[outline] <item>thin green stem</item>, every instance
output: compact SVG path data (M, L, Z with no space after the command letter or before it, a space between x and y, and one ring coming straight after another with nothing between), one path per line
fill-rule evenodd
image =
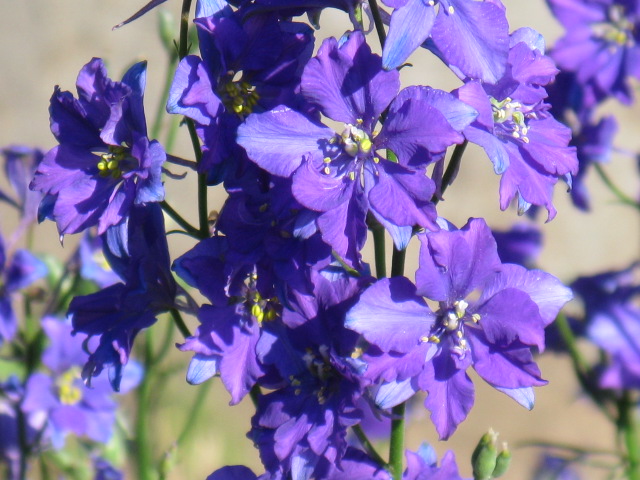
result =
M628 480L640 480L640 441L638 429L638 423L634 417L635 409L635 402L633 402L630 391L625 390L621 398L618 403L618 412L619 416L618 425L618 430L623 437L627 455L626 472Z
M404 275L405 262L406 256L406 250L399 250L394 246L392 257L391 277L402 276Z
M179 58L182 59L188 55L189 49L188 40L189 18L192 0L183 0L181 11L180 22L180 28L179 51Z
M579 382L582 388L591 398L598 407L609 420L615 420L607 407L611 402L612 398L606 391L602 390L590 380L590 367L578 348L576 339L565 315L561 313L556 317L555 325L566 347L571 358L574 371Z
M405 430L405 402L392 408L391 438L390 444L389 464L394 480L401 480L403 475L404 440Z
M162 94L161 94L154 119L153 125L151 131L151 138L156 139L160 134L162 125L162 121L166 111L166 103L173 80L178 58L177 52L172 52L168 62Z
M137 478L141 480L153 480L156 475L154 473L149 431L151 416L150 399L151 401L151 384L153 368L152 334L149 328L146 332L144 350L144 362L145 374L140 385L136 390L137 402L135 437L136 454L135 457L137 465Z
M367 224L369 229L372 233L374 246L374 259L377 279L380 279L386 277L386 256L385 233L385 229L377 220L373 215L369 214L367 217Z
M541 440L530 440L515 444L514 449L533 447L540 448L546 448L568 452L568 453L580 456L608 456L620 458L620 453L613 450L596 449L586 448L570 444L557 442L552 442Z
M384 25L381 17L379 7L376 0L369 0L369 4L372 13L377 34L382 48L384 47L386 40L386 33L384 29Z
M563 313L559 313L555 321L555 325L558 330L563 341L568 350L575 370L579 377L585 377L589 369L589 365L583 357L578 348L576 339L566 317Z
M196 421L205 403L209 389L210 389L212 382L208 381L198 386L199 391L191 408L186 422L176 441L177 445L182 445L189 436L193 429L196 425Z
M431 200L434 205L438 203L444 194L446 190L453 182L459 169L463 155L468 143L466 139L463 143L459 144L455 147L448 165L443 175L440 192L440 196L434 194Z
M164 212L170 217L190 235L197 237L199 237L200 233L198 229L194 227L186 220L174 209L167 202L163 200L160 205Z
M352 430L358 439L364 449L369 456L377 463L381 466L386 468L388 465L377 451L364 432L361 426L359 424L352 427Z
M251 389L249 392L249 395L254 406L257 410L259 403L259 399L261 395L261 390L259 386L260 385L255 384Z
M169 310L169 311L173 318L174 322L178 329L185 339L192 335L185 323L180 313L177 309L173 308Z
M633 207L640 210L640 202L637 201L630 197L615 185L608 175L606 173L601 165L597 163L594 163L594 167L596 171L604 183L619 200L622 203Z

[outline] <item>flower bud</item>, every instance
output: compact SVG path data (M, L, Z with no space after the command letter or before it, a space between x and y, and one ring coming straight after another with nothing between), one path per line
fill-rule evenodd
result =
M491 480L496 466L498 454L496 447L497 434L491 429L483 435L475 448L471 458L474 480Z
M510 464L512 456L511 452L508 448L506 443L504 443L503 448L498 455L496 461L496 465L492 474L492 478L498 478L504 474L507 470Z

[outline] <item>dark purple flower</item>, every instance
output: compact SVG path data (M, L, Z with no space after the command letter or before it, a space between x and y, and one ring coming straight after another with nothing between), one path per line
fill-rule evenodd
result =
M476 112L447 93L425 87L409 87L398 94L399 76L397 71L383 71L380 56L372 54L361 32L357 31L338 41L332 38L325 40L316 57L309 61L302 77L302 93L306 100L316 107L327 117L345 125L340 134L318 122L317 116L304 114L282 105L266 113L250 115L238 131L238 143L245 148L250 159L274 175L293 178L292 193L302 205L319 213L317 223L324 239L341 257L354 262L366 236L365 217L369 211L391 234L398 248L405 248L414 225L436 230L435 209L431 201L435 186L425 173L434 153L444 152L448 146L462 141L460 131L475 118ZM376 134L375 129L381 114L388 107L388 114L380 132ZM384 151L392 151L385 159Z
M92 377L99 375L105 366L109 366L109 376L114 389L118 391L123 367L128 361L133 342L139 331L155 323L157 315L174 307L177 287L170 270L170 261L162 212L157 203L146 206L133 207L125 223L109 229L105 235L105 254L111 267L123 281L89 295L75 297L70 304L68 313L73 321L74 333L81 332L91 337L100 336L99 344L92 352L83 369L82 377L90 384Z
M554 59L562 69L575 73L577 82L589 89L594 90L596 96L601 97L613 96L625 103L632 103L632 91L629 81L630 76L640 80L640 27L640 8L635 0L547 0L554 14L567 30L566 34L556 42L552 54Z
M575 147L568 146L571 136L571 131L552 117L548 110L550 106L544 102L546 95L544 87L554 79L557 70L550 58L545 56L542 37L531 29L519 29L511 35L508 62L505 73L494 86L474 81L466 84L458 90L458 97L481 112L476 121L463 132L469 141L482 146L492 162L496 173L502 175L500 186L500 208L505 210L513 199L517 198L519 213L524 213L532 204L547 208L549 221L555 217L556 211L552 203L552 190L560 177L570 182L570 175L578 172L578 166Z
M377 401L386 408L401 402L417 390L429 392L425 404L441 438L447 438L466 417L474 402L474 387L465 370L470 366L488 383L530 409L533 404L533 386L545 385L530 351L535 347L540 351L544 349L544 328L553 321L560 308L571 298L571 292L554 277L538 270L529 271L518 265L503 264L498 256L495 242L488 227L482 219L472 219L460 230L444 230L421 235L420 267L416 274L416 287L403 276L380 280L366 290L347 316L346 326L360 333L373 347L365 355L372 376L387 382L379 391ZM427 304L425 298L439 303L438 311L433 312Z
M499 0L479 2L471 0L437 0L428 2L424 0L385 0L386 4L394 8L391 18L389 32L383 51L383 67L390 70L397 68L406 60L413 51L430 37L432 41L432 48L452 69L463 77L467 77L489 83L495 83L501 78L505 70L509 43L508 36L508 25L504 7Z
M195 20L199 36L201 58L194 55L186 56L178 65L167 103L167 110L171 113L183 115L194 120L198 134L203 142L203 158L199 165L199 172L208 174L209 183L219 183L229 174L233 173L245 159L244 153L235 143L237 127L251 112L268 110L279 104L289 104L295 101L294 91L299 86L301 67L312 54L313 42L312 32L307 25L285 21L279 22L276 16L260 13L243 18L243 11L233 11L228 6L211 16Z
M115 82L108 78L102 60L94 58L81 70L77 80L78 99L74 98L70 92L63 92L56 86L50 105L51 129L59 144L47 153L38 168L30 187L47 195L41 205L44 215L56 221L60 234L76 233L97 224L100 235L109 227L123 223L133 206L162 201L164 197L161 171L166 155L159 143L148 139L143 106L143 94L146 77L146 62L137 63L126 72L121 82Z
M361 281L343 275L329 281L320 272L316 280L315 310L309 303L306 313L283 310L282 323L275 321L266 323L256 349L261 362L276 369L280 378L275 390L259 398L257 411L252 420L251 437L258 446L262 460L268 472L303 479L327 477L334 465L341 469L341 460L347 451L346 430L360 421L361 413L356 404L366 385L360 375L365 364L351 357L358 336L342 327L345 311L352 305L360 288Z
M575 292L583 300L585 308L584 317L586 324L585 336L608 354L608 361L601 366L600 371L599 383L602 388L615 389L640 388L640 308L637 303L640 298L640 283L637 276L640 272L640 263L636 262L627 269L603 273L589 277L580 277L571 285Z

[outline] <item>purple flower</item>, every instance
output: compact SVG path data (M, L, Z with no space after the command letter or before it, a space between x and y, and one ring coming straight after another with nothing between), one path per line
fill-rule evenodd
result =
M340 134L317 122L317 115L307 115L283 106L261 114L251 114L238 130L238 143L245 148L250 159L274 175L293 178L292 190L295 197L303 206L319 213L317 224L324 240L340 255L349 261L355 260L366 236L365 217L369 211L389 230L398 248L405 248L414 225L436 230L435 209L430 200L436 187L425 173L434 153L444 152L448 146L463 141L460 131L475 118L476 112L447 93L424 87L411 87L398 94L399 76L397 71L386 72L382 68L380 57L371 53L362 33L357 31L338 41L332 38L325 40L316 57L310 60L303 74L301 86L303 97L327 117L345 125ZM380 132L376 134L375 129L381 113L388 108L388 114ZM381 151L392 151L385 159Z
M26 288L40 278L44 277L48 270L45 264L27 250L21 249L15 251L11 257L7 259L7 253L2 236L0 234L0 346L5 342L13 338L17 330L17 319L13 309L12 302L19 291Z
M632 91L629 81L629 76L640 80L640 47L637 43L640 39L640 9L636 1L620 0L547 0L554 14L567 30L566 35L556 42L552 54L554 59L562 69L575 73L577 82L589 89L593 90L598 97L614 96L624 103L632 103Z
M493 230L492 234L496 242L498 254L503 263L512 263L521 265L528 268L535 264L542 249L542 231L533 224L517 223L510 229L506 231L499 231Z
M475 122L463 132L469 141L482 146L492 162L496 173L502 175L500 186L500 206L504 211L513 199L517 197L519 213L524 213L532 204L547 208L549 221L555 217L556 211L552 203L552 189L559 178L564 177L570 182L570 175L578 172L578 166L575 147L568 146L571 136L571 131L552 117L548 111L550 106L543 101L546 96L545 86L554 79L557 70L550 58L545 56L542 38L531 29L520 29L512 34L507 69L505 73L494 86L477 82L469 82L458 90L458 97L481 112Z
M132 206L161 201L165 195L160 172L166 155L159 143L148 139L143 108L143 93L146 76L146 63L142 62L131 67L119 83L108 78L102 60L94 58L81 70L77 80L78 99L74 98L70 92L62 92L57 86L51 99L50 111L52 132L60 144L47 153L38 168L30 187L47 195L41 205L43 215L54 219L61 235L79 232L94 225L98 226L99 234L104 233L108 227L122 223L127 217Z
M280 379L271 386L275 390L259 398L257 412L253 418L250 436L258 446L262 460L268 472L300 479L327 478L334 465L341 469L341 460L347 452L346 430L360 421L361 413L356 404L367 383L359 376L365 364L350 356L356 345L357 335L344 329L342 323L346 310L352 305L360 289L361 281L341 275L331 280L323 277L329 272L323 272L316 279L315 305L308 304L305 312L283 311L282 321L265 322L256 350L260 361L276 370Z
M440 467L437 466L437 457L433 448L427 444L422 444L417 452L406 451L407 463L407 467L403 475L403 480L421 480L425 479L434 480L463 480L459 474L454 455L452 451L447 451L442 460Z
M85 436L96 442L105 443L109 440L115 420L116 403L111 399L112 391L106 378L96 379L92 388L85 387L80 374L82 365L87 361L88 356L83 347L86 337L82 336L71 336L71 324L48 316L42 320L42 326L51 343L43 355L43 363L50 370L51 374L35 373L28 378L25 389L25 395L21 405L24 412L31 415L44 414L47 419L46 433L55 448L62 448L66 435L70 433L80 436ZM132 376L128 375L123 385L125 391L134 387L139 379L131 369Z
M0 189L0 200L4 200L18 209L21 219L20 224L14 233L12 238L16 239L24 230L27 226L37 218L38 205L42 198L42 194L30 190L29 185L37 167L44 157L44 153L40 149L17 145L13 145L0 150L0 154L4 160L4 169L6 177L12 188L15 195L9 195Z
M171 274L169 255L162 212L157 203L146 206L133 207L125 223L108 230L103 241L106 241L105 254L111 267L123 281L89 295L75 297L70 303L68 313L73 323L74 333L81 332L91 336L100 336L99 345L93 350L83 369L82 376L89 384L92 377L98 376L105 366L109 366L109 376L114 389L118 391L123 367L128 361L133 342L139 331L154 324L158 314L173 308L177 291L177 286Z
M466 370L470 366L488 383L530 409L534 403L532 387L546 384L532 358L532 347L544 350L544 328L553 321L560 308L571 298L571 292L552 276L537 270L529 271L518 265L501 263L490 230L482 219L472 219L460 230L444 230L421 235L420 266L416 274L416 287L403 277L379 280L363 293L358 303L347 314L346 326L362 334L373 347L365 355L372 376L387 382L378 393L378 402L387 407L400 403L417 390L429 392L425 404L441 438L448 438L466 417L474 402L474 389ZM424 299L438 302L439 308L434 313Z
M207 174L210 183L219 183L228 175L233 173L245 159L244 153L235 143L237 127L250 112L268 110L279 104L289 104L295 100L294 91L299 85L301 67L311 55L313 46L311 30L307 25L284 21L279 23L274 15L256 14L243 18L244 10L233 12L228 6L210 17L200 18L195 21L198 30L201 58L191 55L184 58L177 68L167 103L167 110L171 113L183 115L194 120L198 134L203 142L203 158L199 165L199 172Z
M636 389L640 387L640 309L637 302L640 297L640 284L635 276L640 270L640 263L636 262L627 269L603 273L589 277L580 277L571 286L583 301L585 306L586 337L607 353L609 358L600 368L599 384L602 388L613 389Z
M508 24L503 6L499 0L479 2L470 0L438 0L429 2L422 0L385 0L386 4L394 8L391 18L389 32L383 51L383 67L389 70L394 69L401 65L417 47L430 37L432 42L429 46L440 58L462 77L468 77L490 83L495 83L501 78L505 70L509 43L508 36Z

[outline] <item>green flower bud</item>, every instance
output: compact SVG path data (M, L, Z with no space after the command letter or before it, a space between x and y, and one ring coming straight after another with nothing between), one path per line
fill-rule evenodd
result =
M496 461L496 465L493 472L492 477L494 478L498 478L504 474L508 469L512 456L511 452L508 448L506 443L504 443L502 451L498 455Z
M497 434L491 429L483 435L475 448L471 458L474 480L491 480L496 466L498 454L496 447Z

